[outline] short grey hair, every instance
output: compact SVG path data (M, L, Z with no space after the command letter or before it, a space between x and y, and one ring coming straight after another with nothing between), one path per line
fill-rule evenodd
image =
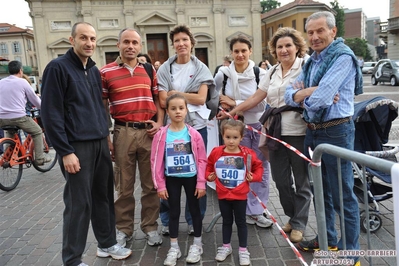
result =
M315 20L325 16L327 25L328 26L330 30L336 26L335 16L330 12L328 11L321 11L319 12L314 13L307 18L305 25L305 29L307 30L307 27L310 20Z
M122 29L119 33L118 36L118 42L122 41L121 40L121 35L124 33L122 32L128 31L132 31L136 32L139 36L141 41L142 38L140 34L136 29L127 27L127 28Z

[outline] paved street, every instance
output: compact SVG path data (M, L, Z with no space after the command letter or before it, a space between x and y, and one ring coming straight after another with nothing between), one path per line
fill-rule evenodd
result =
M364 93L355 97L355 101L361 101L374 97L378 96L382 96L393 100L399 102L399 86L392 86L388 83L384 83L384 84L379 83L376 85L371 85L371 75L367 74L368 75L364 74L363 77L363 85Z
M61 256L62 214L64 206L62 197L64 181L57 164L54 169L47 173L39 173L33 168L25 169L21 182L15 190L8 192L0 191L0 266L35 265L41 266L48 265L62 265ZM99 258L95 256L97 244L91 229L89 235L83 261L91 266L110 265L114 266L123 265L162 265L169 248L169 239L164 236L164 243L158 247L151 247L147 245L144 235L138 227L141 204L138 199L136 206L136 224L134 236L134 241L128 242L128 246L134 250L131 257L123 261L116 261L105 258ZM301 264L286 241L274 225L271 229L261 229L249 224L248 248L251 254L251 265L287 265L292 266ZM219 219L214 227L207 233L203 233L204 252L201 262L195 265L239 265L237 256L238 242L236 231L233 232L233 254L223 263L217 263L214 259L217 248L222 243L221 226L222 219ZM372 249L381 250L395 250L393 218L393 206L392 199L380 202L383 225L381 229L370 237ZM399 101L399 87L392 87L388 85L370 86L369 81L369 76L365 76L365 94L357 97L357 101L361 101L376 95L381 95ZM281 226L288 220L284 214L278 198L278 192L271 180L270 200L267 206L272 215L276 218ZM180 235L179 240L183 255L176 265L185 265L184 260L193 237L186 234L187 227L182 215L180 226ZM218 212L218 205L215 193L212 189L208 188L208 206L206 216L204 220L204 229L208 227L213 218ZM316 235L316 218L312 207L305 236L309 240ZM396 258L377 257L372 260L373 265L396 265ZM367 249L367 235L362 232L360 241L362 251ZM301 253L309 265L313 258L313 254ZM394 143L399 140L399 134L393 133L390 142ZM140 195L140 187L137 181L135 190L136 200ZM395 123L393 132L399 132L399 126ZM361 265L370 265L363 257Z
M64 181L57 165L52 171L42 174L33 169L25 169L21 182L16 189L10 192L0 191L0 265L14 266L21 265L62 265L60 252L61 248L62 218L63 205L62 196ZM301 265L286 241L274 225L271 229L261 229L249 224L249 233L248 242L252 265ZM129 247L133 249L133 255L125 261L118 261L95 257L96 243L91 230L89 234L83 261L90 265L161 265L169 248L168 238L164 237L164 243L158 247L151 247L147 245L142 232L135 227L134 240L128 243ZM238 243L236 231L233 232L232 244L234 248L233 254L223 263L217 263L214 259L217 248L222 242L221 229L221 219L219 219L213 229L208 233L203 233L204 252L201 263L195 265L238 265L237 247ZM391 199L382 203L383 228L371 236L372 249L394 249L393 205ZM273 180L269 199L268 208L282 226L287 220L283 213ZM193 237L187 235L185 222L181 219L179 240L183 255L177 265L185 265L184 259L187 254L188 247L192 242ZM214 215L218 213L218 206L214 191L208 187L208 207L204 223L204 228L208 227ZM305 235L309 240L315 235L316 223L313 209L312 209ZM373 265L395 265L395 260L391 258L377 258L373 260ZM362 250L366 249L367 240L366 235L362 232L361 240ZM306 261L310 265L312 254L302 253ZM136 225L139 223L139 211L136 211ZM136 198L141 194L138 187L135 192ZM362 259L362 265L369 265ZM136 209L140 209L139 203Z

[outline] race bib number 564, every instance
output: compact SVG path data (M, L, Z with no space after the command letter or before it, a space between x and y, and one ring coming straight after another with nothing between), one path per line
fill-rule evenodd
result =
M168 175L183 174L195 174L196 170L194 158L191 149L191 143L187 142L183 143L181 142L179 143L168 143L166 150L166 172Z

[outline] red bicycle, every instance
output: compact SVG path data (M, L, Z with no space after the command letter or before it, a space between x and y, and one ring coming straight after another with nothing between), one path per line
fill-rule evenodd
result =
M57 155L54 149L50 148L43 133L44 152L46 156L51 158L51 161L42 165L35 164L34 144L31 136L29 133L22 143L18 133L22 130L16 126L5 126L1 128L13 135L13 138L0 138L0 189L6 191L11 191L18 185L21 179L24 166L29 169L32 165L37 170L41 172L47 172L53 168L57 161ZM40 122L40 118L38 110L31 111L34 121L40 125L43 130Z

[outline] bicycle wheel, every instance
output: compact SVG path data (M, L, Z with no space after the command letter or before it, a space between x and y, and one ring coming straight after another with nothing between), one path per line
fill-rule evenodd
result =
M0 142L0 151L2 152L0 155L0 189L4 191L11 191L17 186L20 181L22 176L23 166L22 164L11 166L10 161L11 156L16 144L13 140L4 140ZM20 151L18 156L21 156Z
M39 165L33 160L32 164L36 170L40 171L41 172L46 172L52 169L56 163L57 161L57 155L56 151L52 148L49 147L43 134L44 153L47 158L51 158L51 161L42 165Z

